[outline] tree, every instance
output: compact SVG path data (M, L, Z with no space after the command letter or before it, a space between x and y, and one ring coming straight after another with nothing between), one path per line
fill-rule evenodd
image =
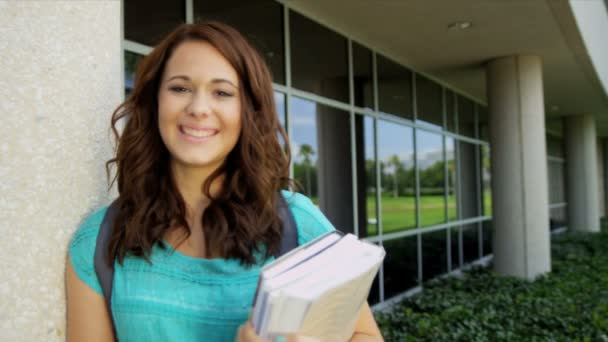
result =
M311 189L310 172L310 168L312 165L311 158L309 158L315 154L315 152L311 146L307 144L302 144L299 151L299 155L303 160L305 168L306 180L306 187L307 195L310 196L312 195Z
M390 158L388 162L388 164L393 170L393 194L395 198L399 196L397 180L397 176L399 169L403 168L403 166L399 158L396 154L393 154Z

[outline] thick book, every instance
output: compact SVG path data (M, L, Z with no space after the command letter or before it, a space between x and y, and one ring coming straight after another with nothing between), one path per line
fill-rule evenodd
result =
M323 341L345 341L352 335L359 312L366 300L373 281L385 256L385 252L383 248L374 244L359 240L352 234L343 234L336 231L324 235L288 253L262 269L254 301L252 316L252 322L257 334L261 337L271 339L278 336L296 334L313 337Z

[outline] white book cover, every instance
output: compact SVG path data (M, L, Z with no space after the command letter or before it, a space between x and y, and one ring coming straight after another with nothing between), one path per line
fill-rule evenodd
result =
M341 236L337 234L332 237L324 236L300 247L269 265L262 270L254 304L252 321L258 335L264 338L273 338L280 335L297 334L314 337L321 341L339 341L346 340L352 335L358 314L367 297L373 281L386 254L383 248L364 241L360 241L352 234ZM312 252L309 246L316 246Z

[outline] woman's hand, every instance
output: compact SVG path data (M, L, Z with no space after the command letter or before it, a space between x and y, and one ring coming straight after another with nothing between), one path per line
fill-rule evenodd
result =
M268 342L268 340L263 339L256 334L252 324L249 319L245 324L241 325L238 331L237 338L237 342ZM314 338L303 336L291 335L286 337L285 342L318 342L318 340Z
M265 342L267 341L263 339L257 335L252 324L250 320L249 319L246 323L240 326L237 335L237 342Z

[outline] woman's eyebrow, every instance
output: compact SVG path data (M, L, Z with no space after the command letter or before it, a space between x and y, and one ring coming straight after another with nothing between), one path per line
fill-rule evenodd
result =
M176 75L167 79L165 82L168 82L175 79L182 79L186 81L190 81L191 80L188 76L182 75Z
M238 89L238 86L234 83L231 81L227 79L219 78L215 78L211 80L211 83L226 83L232 86L233 87Z
M221 78L215 78L211 80L211 83L226 83L232 86L233 87L238 89L238 86L233 82L227 79ZM189 77L185 75L176 75L167 79L165 82L168 82L175 79L181 79L187 81L191 81L190 77Z

